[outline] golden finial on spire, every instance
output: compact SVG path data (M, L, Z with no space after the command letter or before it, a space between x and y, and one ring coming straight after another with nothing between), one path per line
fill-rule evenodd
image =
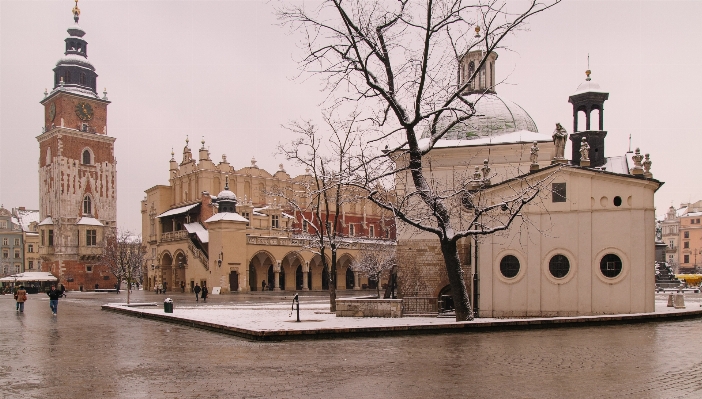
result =
M80 12L80 10L78 6L78 0L73 0L75 1L75 5L72 11L74 15L74 20L77 24L78 23Z
M592 71L588 69L588 70L585 71L587 77L586 78L587 81L590 81L591 80L590 76L591 72Z
M476 25L475 30L476 34L475 37L478 38L480 37L480 30L481 30L480 26Z

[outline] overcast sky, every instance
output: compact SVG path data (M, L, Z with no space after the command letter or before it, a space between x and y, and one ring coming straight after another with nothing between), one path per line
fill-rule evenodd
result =
M168 163L172 146L179 162L187 134L195 150L203 136L216 163L224 152L235 168L247 166L254 155L259 166L274 172L283 160L274 156L276 144L292 139L280 125L299 118L317 118L323 97L319 80L297 78L297 38L276 24L272 3L261 1L118 1L80 0L80 25L87 33L89 56L99 75L98 86L108 90L108 134L117 138L118 182L118 226L140 232L140 201L149 187L168 183ZM572 130L572 106L566 101L584 79L588 52L594 80L611 93L605 105L606 155L621 155L627 151L629 134L635 147L651 154L653 177L666 182L656 195L657 215L662 215L671 204L702 199L702 186L694 180L699 168L700 133L698 95L702 92L701 1L584 1L570 0L531 20L530 29L509 40L510 52L500 52L496 67L497 80L508 79L497 90L499 96L514 101L530 113L541 132L551 133L556 121ZM7 208L22 206L38 210L38 137L43 121L42 92L53 87L53 67L63 53L67 27L72 24L73 1L0 1L0 202ZM301 172L286 164L287 172Z

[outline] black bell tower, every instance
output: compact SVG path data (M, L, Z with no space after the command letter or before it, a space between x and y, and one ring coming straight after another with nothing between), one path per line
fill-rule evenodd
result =
M591 167L596 167L604 165L606 161L604 149L605 139L607 132L603 130L603 104L609 98L609 93L603 91L597 83L590 78L591 71L587 69L586 74L587 76L586 81L579 85L575 93L569 97L569 101L573 106L573 132L570 136L572 151L572 155L571 160L574 165L580 165L580 149L583 136L590 147L589 156ZM596 130L591 128L591 115L593 110L597 110L599 114L598 127ZM578 131L578 117L580 112L584 112L585 118L585 131Z

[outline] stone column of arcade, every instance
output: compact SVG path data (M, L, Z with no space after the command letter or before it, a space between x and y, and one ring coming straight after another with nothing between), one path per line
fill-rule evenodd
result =
M357 271L353 271L354 277L354 290L359 290L361 289L360 282L359 272Z
M308 284L309 266L309 262L305 262L302 268L303 277L302 290L304 291L308 291L309 289Z
M281 261L276 261L276 263L274 266L274 291L280 291L280 279L279 279L281 268Z

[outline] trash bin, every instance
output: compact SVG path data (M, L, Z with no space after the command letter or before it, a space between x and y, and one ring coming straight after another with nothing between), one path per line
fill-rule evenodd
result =
M167 313L173 313L173 300L170 298L166 298L164 301L164 312Z

